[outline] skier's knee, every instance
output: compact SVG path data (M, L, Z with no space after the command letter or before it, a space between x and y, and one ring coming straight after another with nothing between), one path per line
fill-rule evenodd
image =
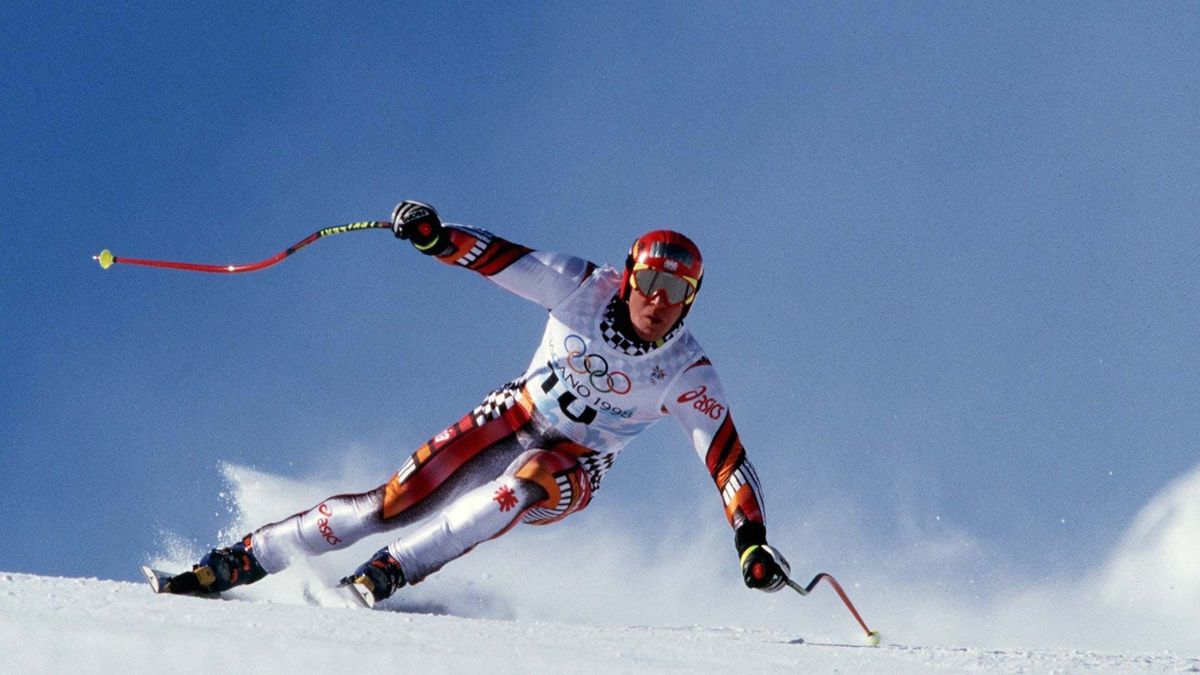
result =
M539 525L554 522L585 508L591 497L591 487L586 474L575 458L565 454L553 451L533 450L522 455L510 468L511 475L519 479L535 483L545 491L546 497L534 505L525 515L524 522Z

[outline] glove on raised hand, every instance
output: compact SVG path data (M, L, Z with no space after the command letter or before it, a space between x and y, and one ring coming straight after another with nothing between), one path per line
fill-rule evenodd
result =
M449 244L449 238L435 209L427 204L405 199L396 206L392 214L392 229L397 238L409 240L417 250L428 255L437 255L443 252Z

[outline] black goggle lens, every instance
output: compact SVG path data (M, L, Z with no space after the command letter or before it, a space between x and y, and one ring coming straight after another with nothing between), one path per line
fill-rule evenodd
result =
M687 280L677 275L652 269L644 269L633 273L634 287L646 297L651 297L660 290L664 290L669 303L673 305L683 303L694 293L694 286Z

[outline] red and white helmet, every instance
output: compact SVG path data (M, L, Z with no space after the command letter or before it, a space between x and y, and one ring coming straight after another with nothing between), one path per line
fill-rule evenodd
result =
M689 311L702 282L703 274L703 261L698 247L686 235L670 230L656 230L644 234L633 242L626 260L621 285L621 299L627 301L634 289L648 297L663 292L669 304L684 304L684 316Z

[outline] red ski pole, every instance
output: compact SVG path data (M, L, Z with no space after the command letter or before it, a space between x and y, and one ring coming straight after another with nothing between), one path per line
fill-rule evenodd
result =
M864 621L836 579L827 573L818 573L807 586L803 586L790 579L786 579L786 584L803 596L808 595L821 580L826 580L833 588L851 613L865 632L867 641L872 645L878 645L880 640L879 633L868 628Z
M114 264L123 264L225 274L257 271L274 265L302 248L323 237L344 232L369 229L392 229L392 223L388 221L362 221L319 230L286 249L270 257L260 261L241 265L219 265L121 257L116 256L106 249L92 259L97 260L103 269L107 269Z

